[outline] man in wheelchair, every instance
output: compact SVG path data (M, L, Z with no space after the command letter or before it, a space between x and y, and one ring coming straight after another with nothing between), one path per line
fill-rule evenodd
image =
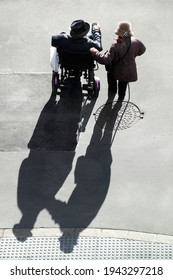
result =
M95 23L92 24L91 31L90 29L90 25L82 20L75 20L71 25L70 34L63 32L58 35L54 35L51 40L50 59L50 63L53 71L52 74L52 96L56 96L58 90L63 84L65 79L72 76L79 77L83 74L88 83L83 85L83 89L86 89L90 94L98 92L100 88L100 84L99 79L95 77L94 72L95 65L94 60L90 52L90 48L94 47L100 51L102 50L101 33L99 24Z

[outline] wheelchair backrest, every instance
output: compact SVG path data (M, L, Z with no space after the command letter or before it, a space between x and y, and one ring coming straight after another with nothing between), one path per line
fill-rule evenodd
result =
M94 67L94 60L90 52L77 52L66 50L62 50L60 53L60 61L61 67L64 67L68 69L93 69Z

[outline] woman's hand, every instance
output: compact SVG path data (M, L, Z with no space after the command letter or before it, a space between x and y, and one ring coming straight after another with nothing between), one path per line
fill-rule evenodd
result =
M98 53L98 50L94 47L93 47L89 49L91 50L90 51L93 56L97 53Z

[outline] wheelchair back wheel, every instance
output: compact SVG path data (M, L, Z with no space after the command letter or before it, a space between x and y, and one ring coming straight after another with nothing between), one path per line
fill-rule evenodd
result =
M98 77L94 77L94 87L93 96L94 98L98 98L99 93L100 89L100 79Z

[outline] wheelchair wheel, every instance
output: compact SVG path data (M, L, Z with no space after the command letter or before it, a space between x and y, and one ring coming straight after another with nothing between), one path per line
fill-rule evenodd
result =
M99 93L100 89L100 79L98 77L94 77L94 87L93 96L94 98L98 98Z

